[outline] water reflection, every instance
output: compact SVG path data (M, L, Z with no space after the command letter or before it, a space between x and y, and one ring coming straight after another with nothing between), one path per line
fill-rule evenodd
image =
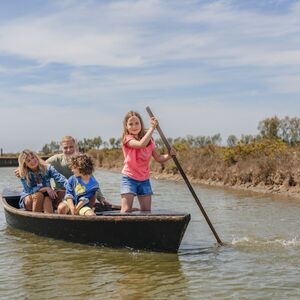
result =
M5 235L12 236L17 246L18 251L14 251L14 256L19 262L21 275L19 278L25 298L50 298L54 295L58 297L105 299L152 299L172 297L186 299L188 298L187 287L187 282L177 255L173 254L152 253L139 251L131 251L124 249L113 249L102 247L95 247L69 243L36 236L32 234L8 228Z
M300 227L300 201L298 200L210 187L196 186L194 188L222 241L227 243L225 247L217 247L214 237L186 187L183 183L153 180L154 191L153 208L172 209L191 213L192 217L181 246L178 255L132 251L128 249L112 249L79 245L40 237L7 227L2 211L0 217L0 299L167 299L273 299L298 299L300 294L299 283L300 271L299 267L300 255L299 231ZM104 193L113 202L119 205L119 174L99 171L97 175ZM11 171L0 169L0 190L9 183L14 189L16 181Z

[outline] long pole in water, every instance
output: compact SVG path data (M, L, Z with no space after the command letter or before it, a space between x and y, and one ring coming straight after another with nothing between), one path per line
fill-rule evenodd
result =
M207 222L217 241L220 245L224 245L223 244L217 233L214 228L200 201L182 168L176 156L172 156L172 158L176 166L184 180L188 187L195 200L203 215ZM169 152L171 148L171 147L169 143L161 129L159 125L158 124L156 128L160 136L168 150ZM150 117L155 117L154 116L150 108L147 105L146 110Z

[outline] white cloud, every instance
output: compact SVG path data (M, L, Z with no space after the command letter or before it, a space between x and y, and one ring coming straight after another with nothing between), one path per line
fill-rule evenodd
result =
M270 77L269 83L271 87L279 93L290 94L290 93L294 93L299 94L300 92L300 74L298 75L284 75L271 78Z
M64 107L40 106L36 105L34 106L28 106L19 110L15 108L5 108L1 110L2 116L0 120L0 129L1 143L0 147L4 149L4 152L9 152L20 151L25 148L29 148L37 151L41 149L43 145L53 140L58 142L64 135L71 135L79 139L86 137L94 137L99 135L106 139L112 136L117 137L121 135L121 127L122 121L120 116L116 113L113 115L107 115L103 112L92 106L71 107Z
M171 3L169 7L162 1L123 1L104 4L97 4L93 2L86 4L70 5L65 9L45 17L33 17L17 19L0 27L0 51L45 63L57 62L76 66L85 65L92 65L118 67L135 67L153 64L160 64L169 60L214 59L214 64L227 62L244 65L266 65L270 66L300 64L297 39L299 34L300 23L299 10L296 5L288 13L283 15L244 11L238 9L229 1L219 1L204 5L196 4L192 2L181 10L176 10L176 2Z
M145 106L149 105L160 114L162 122L169 136L210 135L220 132L225 141L227 134L255 134L258 121L275 114L292 114L300 108L294 97L299 92L300 40L300 3L290 5L284 12L278 11L274 13L260 9L242 9L236 6L234 1L164 1L160 0L138 1L80 1L68 0L55 2L48 13L33 10L30 14L1 21L0 26L0 75L1 85L0 94L1 110L0 131L2 144L13 151L27 147L37 150L51 140L59 140L63 135L70 134L79 138L100 135L105 139L121 134L122 115L129 109L144 111ZM291 106L283 104L286 99L284 93L290 96L287 100L296 102ZM279 1L272 2L275 6L284 4ZM10 133L6 130L9 123Z
M30 148L34 150L40 150L43 145L53 140L58 141L65 135L71 135L78 138L101 136L103 140L107 140L111 137L120 137L122 132L122 121L126 112L133 109L139 111L143 116L147 127L149 123L149 118L144 107L149 106L157 117L166 136L174 137L190 135L212 135L220 132L225 144L228 135L233 134L239 137L243 134L257 134L257 123L277 111L257 103L255 108L249 104L232 106L212 99L205 101L199 99L178 103L167 102L160 99L154 100L141 99L138 104L134 105L129 101L117 104L114 111L107 112L102 106L86 105L79 107L68 106L59 108L50 106L28 106L19 110L15 108L4 108L1 112L0 126L1 146L5 152L20 151L24 148ZM282 118L286 111L282 110Z
M92 99L95 97L121 97L127 92L133 92L133 93L157 90L171 90L178 88L199 87L207 84L216 82L215 78L202 72L199 70L192 71L187 69L182 69L180 70L170 70L152 73L150 72L142 72L139 74L113 74L104 77L100 75L92 75L88 73L79 71L74 71L70 76L69 82L55 83L45 83L24 85L18 88L19 91L33 94L48 95L52 95L63 98L70 97L78 99L83 98L88 99Z
M61 30L52 24L53 28L37 22L33 24L23 24L4 26L0 29L1 42L0 47L0 51L25 58L34 60L44 64L53 62L74 65L91 65L114 66L135 66L141 64L141 60L138 56L127 53L122 54L122 51L115 51L133 39L129 35L113 34L90 33L86 32L82 34Z

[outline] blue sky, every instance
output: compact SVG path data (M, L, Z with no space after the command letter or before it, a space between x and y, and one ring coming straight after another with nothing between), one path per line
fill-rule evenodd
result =
M0 2L0 98L1 110L0 125L1 147L6 152L13 152L28 148L39 151L44 144L54 140L58 142L63 135L72 135L78 139L101 136L104 141L121 135L123 117L128 110L137 110L145 117L145 123L150 124L144 107L149 106L158 118L165 135L173 137L191 135L210 135L221 133L224 144L229 134L256 134L259 121L272 116L300 116L300 1L270 0L229 1L171 0L102 1L90 0L12 0Z

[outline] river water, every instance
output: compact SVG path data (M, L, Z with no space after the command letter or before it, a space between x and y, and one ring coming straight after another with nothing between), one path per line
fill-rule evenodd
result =
M218 247L214 237L190 193L184 183L151 180L155 194L153 198L153 209L157 208L168 209L191 213L192 217L178 254L169 254L139 251L133 251L129 249L114 249L69 243L42 237L10 228L6 224L2 206L0 206L0 299L281 299L300 299L299 269L300 257L300 201L295 199L262 195L253 193L201 186L193 186L218 234L226 246ZM119 190L120 174L97 170L95 176L100 182L103 192L109 201L119 205ZM6 187L19 188L20 184L13 174L13 168L0 168L0 192Z

